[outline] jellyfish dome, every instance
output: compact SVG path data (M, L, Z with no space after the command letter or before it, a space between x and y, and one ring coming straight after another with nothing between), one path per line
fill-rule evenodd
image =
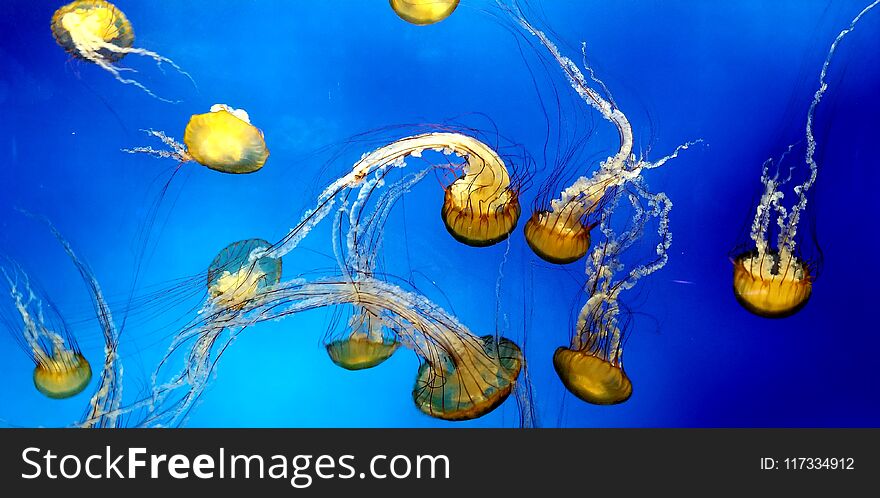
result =
M280 258L261 257L251 261L252 252L271 247L270 243L262 239L247 239L230 244L215 257L208 270L208 287L209 293L214 300L232 307L241 306L256 295L260 291L279 282L281 277L282 264Z
M483 336L480 351L476 354L469 351L461 351L456 360L446 356L425 362L419 368L413 394L414 402L421 411L433 417L453 421L467 420L480 417L492 411L509 396L521 369L523 358L520 348L513 342L505 338L501 338L497 342L494 336Z
M63 349L55 351L53 357L41 357L33 373L33 381L36 388L39 392L50 398L57 399L63 399L71 397L82 392L91 380L92 372L89 362L78 352Z
M534 253L546 261L556 264L567 264L581 259L588 251L591 241L590 228L583 223L580 216L567 212L562 214L545 211L535 211L524 227L524 233L527 243Z
M211 169L227 173L241 174L255 172L262 168L269 155L262 131L251 124L247 112L241 109L234 109L224 104L214 104L208 113L193 115L185 128L184 139L188 156L197 162Z
M96 54L103 60L114 61L121 59L127 52L108 48L109 45L125 49L132 47L134 40L134 33L131 25L124 13L109 2L102 0L77 0L61 7L54 13L51 24L52 33L57 43L72 55L84 60L92 61Z
M382 363L393 355L399 345L395 335L385 335L385 327L381 318L375 310L364 307L359 309L357 313L351 317L351 331L346 337L334 340L326 344L327 351L334 364L349 370L360 370L374 367Z
M632 395L632 384L620 365L613 364L588 351L576 350L561 347L556 350L553 359L554 367L562 382L569 391L580 399L593 404L602 405L608 405L621 403L627 400Z
M417 25L427 25L439 22L450 16L459 4L459 0L390 0L390 4L395 13L402 19L410 23Z
M733 289L737 301L747 310L759 316L770 318L781 318L793 315L805 306L811 294L812 286L812 279L808 265L787 252L767 251L762 258L758 251L752 251L735 258L734 265Z

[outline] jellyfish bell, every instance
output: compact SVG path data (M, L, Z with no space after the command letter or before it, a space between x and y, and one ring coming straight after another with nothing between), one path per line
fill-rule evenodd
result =
M589 352L560 347L556 351L553 357L554 368L566 388L581 400L598 405L609 405L621 403L629 399L632 393L632 385L622 366L616 365Z
M187 153L191 159L211 169L227 173L241 174L255 172L262 168L268 158L269 154L262 131L251 124L247 111L235 109L223 104L214 104L208 113L193 115L187 124L184 134L184 141Z
M92 372L90 364L80 353L64 349L58 350L56 349L52 356L40 358L33 372L33 381L36 388L39 392L52 399L63 399L72 397L83 391L91 380Z
M805 306L811 295L813 277L809 265L793 255L774 251L761 255L756 251L749 251L734 259L733 289L736 299L745 309L758 316L769 318L783 318L793 315Z
M456 351L455 358L445 354L438 358L430 359L420 366L413 391L413 398L416 405L422 412L433 417L453 421L469 420L483 416L497 408L510 394L522 367L523 357L521 350L515 343L505 338L496 341L495 336L482 336L479 352L468 350Z
M446 187L441 212L441 216L448 231L455 239L467 245L478 247L489 246L505 240L516 227L521 211L517 191L511 183L511 179L503 160L494 150L478 140L468 140L467 144L467 167L464 174Z
M359 370L371 368L379 365L392 356L400 344L394 335L386 334L384 325L376 310L364 307L360 307L351 319L351 330L345 337L333 340L326 344L326 349L333 363L348 370Z
M262 290L279 282L281 277L282 264L280 258L266 257L259 257L252 261L251 256L252 252L271 247L270 243L262 239L246 239L228 245L215 257L208 269L207 278L208 292L214 302L228 308L240 308L257 295Z
M412 24L419 25L430 25L441 21L450 16L459 4L459 0L389 0L391 6L395 13L402 19Z
M358 335L354 334L348 338L335 340L326 345L326 349L333 363L348 370L359 370L371 368L379 365L392 356L400 344L395 339L385 338L373 339L365 335Z
M535 254L546 261L556 264L567 264L581 259L588 251L591 239L590 234L590 228L577 217L565 216L549 211L538 210L534 212L524 227L524 235L529 246Z
M124 13L109 2L102 0L77 0L61 7L53 15L51 25L52 32L56 42L70 54L83 60L92 61L97 57L112 62L119 60L126 55L126 51L114 50L107 45L112 45L119 48L131 48L134 41L134 35L132 27Z

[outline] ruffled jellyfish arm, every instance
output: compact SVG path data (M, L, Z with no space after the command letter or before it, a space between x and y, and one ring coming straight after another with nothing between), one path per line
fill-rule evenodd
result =
M150 136L159 139L168 149L155 149L149 146L143 146L121 149L123 152L131 154L144 154L163 159L173 159L180 163L184 163L194 160L188 153L185 145L166 135L165 132L149 129L141 130Z

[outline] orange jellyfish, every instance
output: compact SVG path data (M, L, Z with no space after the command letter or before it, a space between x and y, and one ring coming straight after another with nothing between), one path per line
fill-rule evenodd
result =
M804 256L803 243L799 243L799 225L808 203L808 193L817 179L818 165L814 157L817 145L813 132L813 124L816 109L828 88L826 76L834 54L841 40L854 29L862 16L878 5L880 1L874 1L858 13L847 28L841 31L833 41L821 68L818 85L807 113L805 139L806 179L800 184L793 187L796 202L787 208L783 205L784 193L779 189L792 180L794 168L784 169L777 167L772 172L773 160L768 160L763 164L761 180L763 191L752 222L748 242L750 247L733 249L733 290L736 299L745 309L759 316L769 318L780 318L794 315L806 305L812 293L812 287L818 271L818 264ZM790 146L779 162L784 159L794 146ZM777 231L774 245L771 240L773 231Z
M133 47L134 33L131 25L124 13L111 3L103 0L76 0L59 8L52 17L51 28L56 42L70 54L75 57L93 63L108 72L122 83L134 85L153 97L165 101L136 80L122 77L121 72L127 69L113 65L126 55L131 54L149 57L159 64L166 63L170 65L192 81L188 74L180 69L173 61L154 52L145 49Z
M623 367L623 350L626 328L620 317L621 309L619 297L622 292L635 286L640 279L655 272L665 266L668 250L671 245L671 234L669 230L669 213L673 204L664 193L649 193L640 179L633 183L634 191L627 193L633 212L629 225L623 229L614 229L611 225L614 212L623 193L618 193L612 200L601 224L601 229L604 239L594 247L587 261L586 273L588 278L585 288L588 298L579 314L576 331L569 347L559 347L552 358L555 370L566 388L577 397L592 404L603 405L617 404L626 401L632 395L632 384ZM655 220L661 241L656 247L656 257L647 263L629 269L621 262L621 254L641 238L647 224Z
M223 104L214 104L208 113L192 115L184 131L184 144L181 144L160 131L147 130L148 134L161 140L169 149L157 150L150 147L138 147L122 150L129 153L143 153L162 158L172 158L181 163L194 161L213 170L233 174L243 174L256 172L262 168L267 160L269 153L262 131L251 124L249 114L242 109L235 109Z
M18 343L34 361L33 382L36 389L45 396L55 399L64 399L77 395L86 388L92 377L92 368L79 349L76 339L66 328L65 323L49 300L39 299L26 274L21 269L11 273L2 267L2 272L9 287L9 293L20 317L21 327L20 334L11 330ZM4 320L11 326L13 322L9 320Z
M389 0L391 6L395 13L402 19L410 23L417 25L427 25L439 22L450 16L459 4L459 0Z
M399 344L394 334L386 332L387 329L379 311L370 307L365 306L357 308L350 321L350 332L344 337L330 341L325 346L331 359L336 365L349 370L361 370L377 366L392 356L397 349Z

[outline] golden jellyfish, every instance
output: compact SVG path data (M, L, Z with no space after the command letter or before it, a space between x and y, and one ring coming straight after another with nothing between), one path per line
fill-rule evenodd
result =
M521 212L516 190L511 187L511 180L503 161L496 152L480 141L471 140L466 143L462 142L462 149L466 151L467 162L466 173L446 187L441 216L448 231L457 240L467 245L479 247L492 245L504 240L515 229Z
M82 392L91 380L92 372L89 362L79 353L69 349L60 348L55 350L51 357L44 357L40 358L34 370L33 377L34 384L38 391L48 397L55 399L62 399L71 397Z
M459 0L389 0L392 8L397 15L402 19L410 23L417 25L427 25L439 22L450 16L459 4Z
M834 54L842 39L854 29L862 16L878 5L880 1L874 1L858 13L847 27L840 32L833 41L821 68L818 85L807 113L805 139L805 162L807 166L803 182L791 188L796 197L792 206L783 206L784 194L781 188L789 183L796 172L794 167L783 168L772 160L764 161L761 177L763 191L756 209L749 234L748 247L737 247L732 254L734 295L739 304L751 313L768 318L780 318L794 315L806 305L812 293L812 287L818 272L818 264L805 257L799 234L799 224L808 204L808 194L817 179L818 167L815 157L817 144L813 132L815 111L828 88L826 76ZM790 146L780 159L780 164L795 146Z
M173 61L154 52L145 49L133 47L134 33L131 24L123 12L110 2L102 0L76 0L56 10L51 20L51 29L56 42L67 52L77 58L93 63L111 74L118 81L136 86L157 99L164 100L136 80L121 77L123 69L113 64L129 54L149 57L159 64L167 63L189 78L188 74L180 69Z
M156 150L151 147L137 147L122 150L128 153L143 153L160 158L171 158L183 163L194 161L213 170L233 174L244 174L256 172L262 168L268 159L269 153L262 131L251 124L249 114L244 109L235 109L224 104L214 104L207 113L192 115L184 131L184 143L181 144L161 131L147 130L148 134L162 141L169 148Z
M267 241L260 239L247 239L229 244L214 259L209 267L207 275L208 285L208 291L215 304L228 309L235 309L243 306L261 291L280 282L282 266L280 258L265 257L251 258L252 253L259 251L271 246Z
M427 359L419 368L413 393L414 402L421 411L433 417L453 421L467 420L481 417L498 407L510 394L522 367L523 357L521 350L515 343L505 338L497 339L493 336L482 336L478 347L465 348L453 345L456 361L446 354L440 354L436 357Z
M326 346L327 351L334 364L349 370L360 370L374 367L382 363L393 355L399 345L395 337L384 332L385 327L382 319L377 312L366 307L362 307L351 317L351 332L346 337L330 341Z

